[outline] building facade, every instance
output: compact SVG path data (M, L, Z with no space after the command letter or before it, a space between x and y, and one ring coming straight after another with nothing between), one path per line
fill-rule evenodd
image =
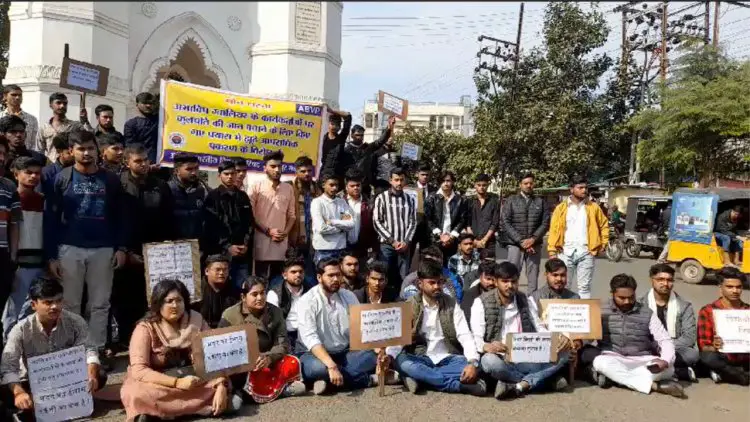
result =
M105 102L114 107L116 128L121 130L126 119L135 115L135 95L141 92L159 92L160 80L168 77L183 81L261 97L325 103L338 107L340 67L342 2L42 2L13 1L9 10L11 29L8 70L2 84L18 84L24 91L24 110L45 121L52 117L47 98L55 91L67 92L69 99L68 116L73 118L79 114L80 98L78 93L58 88L65 43L70 45L70 58L110 68L107 97L87 95L85 104L92 122L94 107Z
M407 125L414 127L434 128L440 130L470 136L474 133L474 126L472 116L473 107L470 96L464 94L457 103L415 102L409 102L408 114L406 122L397 119L395 131L403 128ZM378 120L377 94L374 99L366 101L363 110L362 122L365 129L365 142L370 142L376 139L381 132L385 123Z

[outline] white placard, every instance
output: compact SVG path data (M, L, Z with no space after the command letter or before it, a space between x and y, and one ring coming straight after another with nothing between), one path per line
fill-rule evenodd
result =
M205 373L207 373L249 364L249 352L247 348L247 336L245 331L238 331L229 333L205 337L202 340Z
M723 353L750 353L750 310L720 310L714 309L713 311L715 326L715 334L721 338L723 345L719 351Z
M33 396L35 416L38 422L59 422L87 416L93 414L93 400L87 384L88 378L85 349L83 345L27 359L28 373L30 388Z
M97 91L99 86L99 81L100 73L98 69L86 67L75 63L70 63L66 83L69 85L74 86L93 91Z
M591 332L590 309L590 305L584 304L548 303L544 314L548 330L552 332L571 333L581 333L583 334Z
M421 151L421 147L418 145L406 142L405 141L402 145L401 155L403 158L407 158L415 161L419 160Z
M550 361L552 342L552 333L517 333L512 335L512 341L511 354L512 362L517 363L521 362L526 363L549 363Z
M192 298L194 298L195 286L193 267L193 262L192 247L190 242L175 242L150 245L146 249L148 263L149 281L149 291L152 291L154 286L160 281L164 279L178 279L185 285Z
M383 108L388 111L394 114L399 116L403 114L403 105L404 105L402 100L391 95L387 93L384 93L383 98Z
M370 343L398 338L402 337L402 311L400 307L394 307L383 309L362 311L360 320L361 328L361 343Z

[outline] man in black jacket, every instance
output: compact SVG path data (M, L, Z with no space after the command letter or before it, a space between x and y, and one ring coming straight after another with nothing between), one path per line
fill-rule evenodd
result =
M457 240L461 232L468 226L469 218L468 207L466 201L454 188L456 178L454 173L446 171L441 179L442 184L440 190L428 199L425 209L425 215L433 241L438 243L443 253L443 266L445 267L449 258L457 252Z
M342 182L345 173L344 164L341 160L342 152L345 147L345 143L349 135L352 121L352 117L350 113L332 109L328 109L329 119L328 130L323 140L321 155L321 167L319 175L331 173L336 175Z
M234 161L226 160L218 166L218 175L221 185L209 192L206 198L203 209L203 231L201 239L201 249L205 255L221 254L231 257L229 277L238 289L249 275L251 258L252 234L254 230L254 222L249 198L247 194L236 187L236 167Z
M174 158L174 174L168 183L174 200L173 213L174 226L176 230L175 239L199 239L202 233L203 221L202 211L207 191L198 177L199 161L197 156L185 153L177 153Z
M514 263L520 271L525 263L528 282L527 294L531 294L537 289L543 237L549 229L551 216L549 208L543 198L534 195L534 174L528 173L523 176L520 183L520 193L508 198L502 210L502 223L505 234L505 243L508 249L508 261Z
M479 250L488 249L495 250L495 245L496 239L495 235L499 219L500 205L498 195L488 192L490 181L490 177L486 174L479 174L475 180L475 184L476 196L469 199L470 217L469 232L475 235L474 247Z
M391 116L388 121L388 125L379 138L375 142L367 143L363 142L365 128L359 125L354 126L351 133L351 142L347 143L341 152L339 159L343 166L345 172L352 168L358 169L364 176L362 183L362 193L367 197L371 195L372 173L372 167L374 154L390 140L395 122L395 116Z

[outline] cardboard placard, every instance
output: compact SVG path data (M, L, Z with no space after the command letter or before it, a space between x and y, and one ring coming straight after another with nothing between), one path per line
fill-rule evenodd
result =
M507 362L522 363L544 363L554 362L558 361L557 350L559 338L559 334L555 333L507 333L505 343L508 349L506 356Z
M401 150L401 154L402 158L407 158L414 161L418 161L421 157L422 147L418 145L407 142L403 142Z
M738 309L726 310L713 309L713 315L715 326L715 335L721 338L723 345L719 351L723 353L750 353L750 310L742 310Z
M417 214L424 214L424 201L423 197L422 190L418 189L414 187L404 187L403 190L404 194L410 195L414 199L416 206L416 210Z
M29 383L34 403L34 409L35 417L38 422L59 422L89 416L93 413L93 399L91 394L88 390L88 376L85 347L83 345L29 358L27 360Z
M227 327L211 330L203 331L195 335L192 340L193 365L196 375L205 380L209 380L217 377L249 372L253 369L260 354L256 327L250 323L244 325Z
M187 287L193 302L200 301L202 297L201 284L202 280L200 268L200 253L197 239L183 240L143 244L143 254L145 271L147 300L150 304L152 289L162 279L177 279L183 282Z
M397 97L380 90L378 93L378 111L397 116L399 118L403 121L407 120L408 112L408 101Z
M389 303L385 304L375 304L355 305L349 306L350 338L350 350L368 350L385 347L411 344L412 340L411 328L413 315L411 305L406 303Z
M59 86L63 88L104 97L107 93L109 72L108 68L64 57L61 70Z
M541 299L541 319L546 325L549 331L563 333L572 340L598 340L602 338L601 305L599 299Z

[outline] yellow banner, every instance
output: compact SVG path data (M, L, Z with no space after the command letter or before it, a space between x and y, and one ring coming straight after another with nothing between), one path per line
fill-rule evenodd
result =
M203 169L214 169L227 157L244 157L248 162L248 171L263 172L263 155L279 150L285 153L282 168L283 174L294 174L294 161L301 156L308 156L317 166L322 136L322 123L326 108L322 105L258 98L180 82L163 80L161 84L160 131L160 140L158 148L158 162L171 167L176 153L191 153L198 156Z

